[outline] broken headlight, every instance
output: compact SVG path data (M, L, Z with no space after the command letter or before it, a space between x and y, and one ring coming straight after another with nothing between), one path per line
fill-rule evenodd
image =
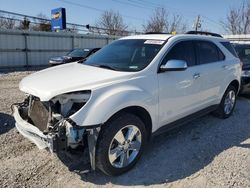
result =
M62 94L55 97L51 100L54 104L54 111L55 111L60 114L64 117L68 117L75 113L83 107L89 99L91 94L91 91L87 90L88 91L79 91Z

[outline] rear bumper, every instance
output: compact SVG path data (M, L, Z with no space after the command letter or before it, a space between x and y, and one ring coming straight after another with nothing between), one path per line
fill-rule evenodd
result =
M243 94L250 94L250 77L242 77L241 80L241 86L240 93Z

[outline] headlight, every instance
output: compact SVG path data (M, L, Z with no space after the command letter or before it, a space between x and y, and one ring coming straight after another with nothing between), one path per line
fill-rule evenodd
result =
M79 91L67 93L55 97L51 100L54 104L55 108L58 108L55 110L62 115L64 117L68 117L76 112L82 108L86 103L89 99L91 94L91 91L87 90L88 91Z
M241 76L244 77L250 77L250 70L243 70Z

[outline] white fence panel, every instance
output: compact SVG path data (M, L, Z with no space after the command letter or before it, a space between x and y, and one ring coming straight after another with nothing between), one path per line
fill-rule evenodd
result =
M43 66L47 66L48 62L51 57L60 56L64 55L70 51L75 48L87 48L102 47L117 39L118 37L101 36L97 35L64 33L40 32L28 31L6 30L0 30L0 69L23 67Z

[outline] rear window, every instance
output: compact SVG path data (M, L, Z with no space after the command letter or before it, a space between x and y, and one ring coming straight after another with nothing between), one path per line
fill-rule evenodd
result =
M221 61L223 61L225 58L224 54L221 51L214 43L206 41L195 41L196 46L197 56L198 64L204 64L216 62Z
M227 48L228 51L233 55L238 58L238 56L234 48L230 43L231 42L221 42L222 45L226 48Z

